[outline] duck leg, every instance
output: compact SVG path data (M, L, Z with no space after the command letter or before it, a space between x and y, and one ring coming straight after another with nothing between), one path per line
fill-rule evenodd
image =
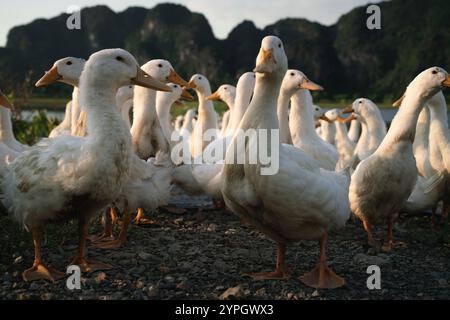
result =
M24 271L22 274L24 281L32 281L36 280L43 279L54 282L65 277L64 273L60 272L55 269L45 265L42 260L41 251L41 238L42 232L40 228L32 228L32 235L35 253L35 257L34 262L32 267Z
M363 220L363 225L365 230L367 234L368 240L368 244L373 247L378 251L380 248L380 242L374 239L372 229L370 224L367 220Z
M97 248L106 249L117 249L119 248L126 242L127 238L127 232L131 219L130 214L124 212L123 216L120 233L117 239L111 241L107 241L94 244L93 246Z
M104 231L100 234L95 236L90 236L89 239L91 242L108 241L114 240L113 229L113 225L115 221L116 218L117 220L117 215L114 208L110 207L105 210L102 215L102 223L104 227Z
M326 248L328 235L326 231L320 240L320 255L319 264L310 272L305 274L298 279L306 285L311 287L323 289L332 289L340 287L345 284L345 280L337 275L327 266L326 259Z
M393 229L396 217L395 215L393 216L391 216L388 221L388 227L387 238L386 242L384 242L382 247L381 248L382 251L385 252L390 252L393 248L393 247L397 245L401 246L406 244L405 243L400 241L394 242L393 233Z
M86 244L88 232L88 222L83 219L80 219L78 225L79 223L79 243L78 252L73 261L71 265L77 265L80 267L81 271L89 273L94 272L100 270L107 270L112 269L112 265L105 264L100 262L96 262L91 260L87 260L86 255Z
M158 223L154 220L148 219L145 218L144 212L142 208L138 208L137 210L137 214L133 221L134 224L140 226L153 225Z
M270 272L252 273L248 273L243 275L253 278L253 280L283 280L288 278L290 273L285 263L285 257L286 245L278 242L277 247L277 256L276 267L275 271Z

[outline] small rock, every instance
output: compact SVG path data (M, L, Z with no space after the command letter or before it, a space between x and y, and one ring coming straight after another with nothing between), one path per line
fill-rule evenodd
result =
M152 285L147 288L147 294L149 298L154 298L158 296L159 294L159 288L156 286Z
M224 300L243 299L245 298L245 294L242 289L241 285L237 285L239 286L233 287L228 289L220 295L219 299Z
M19 264L23 261L23 257L21 256L19 256L14 259L14 264Z
M107 277L105 272L100 272L96 275L95 280L95 282L98 284L104 281L106 278Z
M320 295L318 291L316 289L311 295L311 297L318 297Z
M217 229L217 225L213 223L214 224L210 224L207 228L207 231L211 232L215 232Z
M143 281L139 280L138 280L135 285L135 288L140 289L144 288L145 287L145 283Z

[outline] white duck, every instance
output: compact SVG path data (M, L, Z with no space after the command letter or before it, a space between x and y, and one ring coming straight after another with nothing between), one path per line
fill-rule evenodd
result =
M27 149L28 147L20 143L15 137L13 131L11 119L11 110L10 112L11 105L8 101L5 95L0 91L1 106L0 111L0 142L16 152L20 153Z
M321 130L321 138L325 141L332 145L336 144L335 143L335 140L336 130L334 122L331 122L323 119L319 119L320 126Z
M131 129L133 147L138 156L143 159L147 159L155 155L159 151L169 152L169 141L165 138L157 115L156 106L156 91L146 88L134 87L133 112L133 123ZM183 86L187 85L187 82L180 78L168 61L160 59L155 59L143 64L142 69L154 78L163 82L171 82Z
M235 105L231 112L231 116L227 135L214 141L205 148L204 155L211 155L207 162L197 165L194 164L192 171L193 175L201 189L212 198L216 208L223 208L223 199L221 191L222 171L225 154L229 145L250 102L253 92L256 78L254 72L246 72L239 78L236 89Z
M80 77L86 61L84 59L73 57L66 57L55 62L50 70L46 72L44 76L37 81L36 87L46 86L55 82L60 82L65 83L74 87L72 95L72 100L66 108L65 118L64 118L63 122L50 133L49 137L55 137L61 134L69 134L81 136L84 136L86 132L86 124L84 121L85 115L82 111L79 101L79 90L78 86Z
M212 101L221 100L226 103L229 109L227 112L229 113L224 113L222 121L222 125L220 135L222 137L228 135L230 129L228 127L230 114L232 113L235 107L236 87L228 84L222 84L214 93L207 97L207 99Z
M198 109L198 118L191 135L189 144L190 148L191 157L195 158L200 155L208 144L218 136L217 127L217 115L214 109L213 101L207 99L207 97L211 95L211 88L208 80L204 75L196 74L191 77L188 87L194 89L198 97L199 102ZM209 136L210 140L203 137L206 132Z
M282 84L282 88L286 86L294 88L294 92L291 99L291 109L289 123L290 132L294 146L302 150L317 161L318 165L322 168L329 170L334 170L339 158L339 154L335 147L329 143L321 139L317 134L315 130L314 111L311 94L309 90L323 90L323 88L311 81L301 72L297 70L288 70L285 76Z
M326 117L335 123L336 131L336 135L335 144L336 148L339 153L339 160L338 169L342 169L348 166L351 166L354 156L355 143L348 137L348 133L347 129L346 122L351 121L351 117L345 119L341 117L341 110L336 108L334 109L328 110L325 114Z
M400 209L404 206L415 185L417 178L417 170L412 147L418 117L425 103L444 86L450 86L450 78L445 70L436 67L432 67L420 73L408 86L400 108L392 122L389 131L376 151L370 156L361 162L352 176L350 187L349 196L352 211L363 223L368 235L368 243L378 248L379 244L373 237L371 228L372 224L382 221L388 223L388 231L387 240L382 247L382 251L391 251L393 244L393 225Z
M2 136L4 135L3 131L7 131L12 130L11 126L9 130L5 130L4 124L8 125L8 121L10 125L10 112L7 111L12 108L12 104L8 100L6 96L0 91L0 124L2 128L0 132ZM10 147L2 141L0 141L0 161L4 164L8 164L18 156L19 156L21 152L15 150ZM7 117L6 121L3 117Z
M93 54L86 63L80 82L80 101L88 116L89 135L85 138L64 135L51 139L45 139L25 152L7 167L1 167L1 190L4 195L4 205L19 222L32 232L35 251L34 265L23 273L23 279L28 280L45 279L54 281L66 275L44 265L41 255L41 238L43 226L51 222L78 219L80 239L78 252L72 264L79 265L83 271L89 272L111 267L105 264L88 261L86 257L86 242L89 220L100 210L119 196L130 172L131 136L116 108L115 95L118 87L129 84L142 85L156 89L170 90L167 86L153 79L140 69L134 57L123 49L107 49Z
M159 120L164 137L166 138L172 148L174 142L173 142L171 137L174 130L171 119L171 109L172 105L182 98L188 100L193 100L192 96L187 90L183 89L180 85L172 83L167 84L172 88L172 92L158 92L156 96L156 109Z
M425 106L420 113L416 127L416 132L413 147L413 151L419 175L416 184L403 209L409 213L420 213L430 209L433 211L432 222L434 224L435 213L438 202L444 194L445 180L438 173L444 172L443 167L442 156L437 141L441 138L438 136L429 139L430 133L430 111L428 106ZM428 101L428 105L439 102L439 92ZM433 163L436 169L431 165L430 157L434 157ZM434 185L429 191L428 188L431 180ZM441 180L436 180L436 178Z
M313 240L320 239L320 260L317 268L301 277L301 281L310 286L318 288L335 288L343 285L344 281L327 267L325 253L328 231L344 225L350 214L347 197L349 177L343 174L321 170L316 161L297 148L286 144L279 144L279 169L274 175L264 171L267 167L261 164L258 159L256 164L237 164L234 155L245 154L247 160L251 147L258 143L254 139L238 142L239 136L235 135L226 155L226 163L224 167L222 191L227 207L263 232L278 243L277 269L270 273L251 274L255 279L279 279L287 276L284 257L286 244L303 240ZM262 41L261 48L257 58L255 71L257 75L254 96L239 126L241 130L254 129L278 129L277 100L283 78L287 69L287 60L281 40L274 36L267 36ZM243 149L230 151L240 144Z
M355 154L359 160L363 160L372 154L378 147L386 134L386 125L379 109L371 100L364 98L359 98L354 101L351 106L346 108L341 112L346 113L354 112L357 119L361 121L362 130L361 135L355 148Z

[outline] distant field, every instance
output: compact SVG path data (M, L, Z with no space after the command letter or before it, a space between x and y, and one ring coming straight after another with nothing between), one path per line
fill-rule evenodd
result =
M63 111L68 100L63 98L32 98L26 103L20 99L16 99L14 102L19 105L22 105L24 110L31 109L48 109L54 111ZM188 109L193 108L197 108L198 104L198 101L185 101L183 105L174 105L172 108L172 115L175 116L184 114ZM318 100L313 102L323 108L327 108L344 107L349 105L354 101L336 101L322 100ZM225 103L218 101L214 101L215 110L221 115L228 109ZM386 101L381 103L376 103L381 108L391 108L391 102Z

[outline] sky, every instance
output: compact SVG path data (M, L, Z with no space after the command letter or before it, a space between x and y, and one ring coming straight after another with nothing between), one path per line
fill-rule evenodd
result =
M160 3L169 2L183 4L192 11L203 13L207 18L211 25L217 38L225 38L234 26L246 19L251 20L260 28L286 17L299 17L329 25L334 23L343 14L358 6L364 5L370 2L366 0L171 0L167 1L153 0L100 0L96 1L80 0L40 0L36 1L24 0L16 0L10 1L2 0L0 4L0 46L5 46L8 31L14 26L26 24L38 18L50 18L67 11L69 7L74 6L83 7L101 4L107 5L115 11L122 11L130 6L138 6L151 8Z

